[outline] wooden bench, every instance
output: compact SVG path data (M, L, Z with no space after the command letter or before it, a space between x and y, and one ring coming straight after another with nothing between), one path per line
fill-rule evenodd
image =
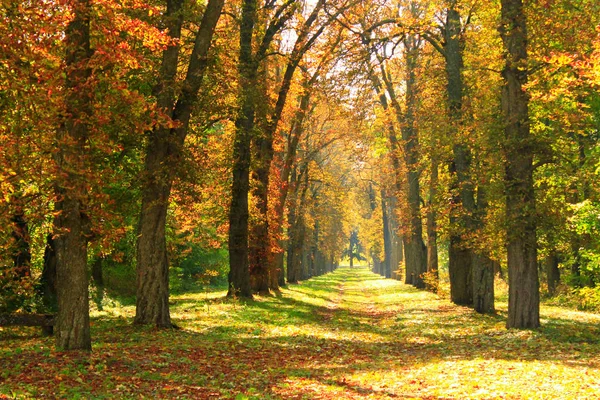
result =
M53 335L53 328L55 320L55 316L51 314L29 314L13 313L11 314L0 314L0 327L13 326L41 326L44 334L49 335Z

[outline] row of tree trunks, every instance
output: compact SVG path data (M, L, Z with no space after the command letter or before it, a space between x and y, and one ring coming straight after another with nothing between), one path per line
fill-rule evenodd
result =
M285 240L283 239L284 211L290 187L295 178L295 169L293 166L296 160L296 153L299 141L304 131L304 121L307 115L310 103L312 85L318 76L318 71L309 79L305 80L303 85L304 91L300 98L298 108L293 118L285 154L281 161L280 174L282 183L279 187L276 198L273 200L275 211L275 222L273 226L273 235L279 239L279 249L270 248L272 264L269 270L274 272L272 278L277 277L277 286L285 286L284 263L284 257ZM292 222L295 215L291 215Z
M296 40L288 61L278 92L278 97L273 112L268 121L263 122L264 129L253 136L256 150L253 165L253 180L256 184L251 193L255 199L257 215L250 231L251 235L250 258L249 268L251 276L252 290L257 293L268 293L270 289L278 290L279 279L270 279L269 276L278 272L273 266L269 230L270 230L268 214L269 208L269 191L270 173L274 156L273 144L279 123L284 109L295 72L304 54L310 47L307 42L313 43L320 33L318 31L310 42L308 36L324 4L324 0L319 0L304 23Z
M386 116L386 131L390 145L390 157L394 171L395 176L394 187L394 194L388 196L384 189L381 190L381 201L383 229L384 249L384 259L382 263L382 271L381 275L387 278L391 278L394 272L398 270L400 262L404 260L403 253L403 241L398 235L398 224L396 210L397 201L396 196L402 193L402 180L399 154L400 152L399 143L392 118L390 114L395 112L398 119L403 118L397 113L401 113L399 105L395 96L395 92L386 77L387 73L382 60L380 60L380 69L385 85L385 89L378 76L372 71L369 72L369 77ZM390 97L393 107L390 107L388 100L386 96L386 91Z
M260 86L258 71L277 33L281 31L294 14L295 2L286 2L276 8L273 18L262 32L262 36L255 34L255 26L258 21L258 2L254 0L243 0L240 28L240 43L238 71L240 81L238 98L240 106L235 122L235 132L233 154L232 195L229 213L229 250L230 266L228 295L232 295L251 298L253 293L250 276L249 231L249 218L250 171L252 154L251 147L253 139L258 139L256 156L257 156L259 186L255 189L255 195L261 199L259 212L263 215L259 220L262 225L256 228L255 233L262 237L268 236L267 210L268 204L265 193L268 193L268 183L270 164L273 157L272 136L278 123L263 132L264 136L260 138L255 135L255 130L259 100ZM269 259L268 240L263 240L253 248L253 264L254 286L262 291L268 291L269 281ZM267 122L266 127L271 123Z

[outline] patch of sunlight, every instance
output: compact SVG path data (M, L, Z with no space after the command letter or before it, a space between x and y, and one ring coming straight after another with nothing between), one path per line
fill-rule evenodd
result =
M135 305L126 306L119 304L108 304L103 306L101 311L96 306L90 307L90 318L125 318L129 319L135 317Z
M285 378L283 381L272 388L273 393L284 398L321 399L329 399L350 398L345 395L346 389L333 380L310 378L310 371L293 371L292 374L295 372L300 375L304 374L305 376L293 376Z
M562 307L552 306L542 306L540 311L541 313L541 317L545 319L556 319L556 318L572 320L589 323L593 323L597 324L600 323L600 314L570 309Z
M373 369L356 370L344 378L349 384L366 387L370 387L373 391L384 391L395 397L395 395L422 397L432 397L470 399L505 398L548 399L573 399L596 398L600 390L600 373L597 369L575 368L553 361L517 361L497 359L451 360L432 360L432 362L418 365L386 365ZM561 376L561 380L557 381L554 376Z

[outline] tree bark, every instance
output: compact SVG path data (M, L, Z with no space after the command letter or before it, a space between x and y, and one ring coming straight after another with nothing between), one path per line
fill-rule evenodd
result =
M57 198L55 209L57 214L54 220L58 311L56 319L56 347L61 350L91 350L91 345L87 267L87 251L86 222L83 216L86 192L80 170L85 157L84 146L88 137L88 127L86 122L91 112L91 99L92 89L88 87L91 73L88 63L92 54L90 47L90 22L91 4L89 0L78 0L69 3L73 16L66 29L65 35L66 63L66 80L65 119L63 125L57 130L57 141L59 145L59 151L56 158L60 178L55 183Z
M304 250L306 229L304 215L305 210L306 194L308 190L308 168L306 164L297 177L294 169L293 177L295 182L293 187L294 191L294 197L289 207L290 211L288 220L289 226L290 236L288 248L288 283L296 283L300 280L305 279L303 261Z
M452 231L450 237L449 262L449 271L451 286L451 299L454 303L464 305L471 305L473 301L472 268L474 257L472 246L467 242L472 239L474 227L473 220L475 208L474 188L471 175L471 152L461 131L463 123L463 97L464 93L463 72L464 66L463 57L464 47L463 28L459 11L451 6L447 11L444 40L444 54L446 62L445 66L447 79L446 89L447 93L448 113L450 120L450 134L454 141L451 171L454 176L453 190L457 192L454 198L450 216Z
M554 251L548 256L545 261L545 266L547 278L548 294L553 297L556 293L556 289L560 281L559 259L558 255Z
M287 146L281 170L281 185L274 201L275 215L276 219L273 228L275 237L280 237L280 250L271 249L273 264L270 269L278 275L279 286L285 285L284 272L284 258L283 249L285 244L283 238L284 209L291 183L290 177L293 165L296 159L296 152L299 141L303 133L303 123L309 108L311 93L310 87L318 75L316 72L309 81L304 84L304 92L300 98L298 110L296 112L293 119Z
M428 207L427 214L427 272L433 275L436 281L439 279L439 266L438 257L437 234L437 214L435 208L435 197L437 196L438 174L438 163L436 158L432 156L431 165Z
M385 195L382 190L381 197L382 216L383 226L384 252L385 257L383 261L383 268L382 275L387 278L391 278L391 269L392 249L390 227L387 203L385 200Z
M410 35L404 40L405 46L406 76L406 111L402 125L402 137L404 144L404 154L407 171L406 175L407 186L408 218L406 222L409 228L409 232L403 236L406 268L412 272L412 276L407 276L408 282L418 288L425 288L422 274L427 271L427 251L423 241L420 202L420 190L418 166L419 156L419 145L415 122L417 107L417 92L416 71L419 53L419 41L414 35ZM399 119L400 114L396 114Z
M533 148L528 115L528 95L524 87L528 80L527 63L527 33L526 18L521 0L501 0L501 24L499 29L505 48L505 66L503 71L504 85L502 91L502 109L504 117L505 146L507 237L507 246L509 285L509 298L507 328L536 328L540 326L539 313L539 286L537 264L537 249L535 211L535 200L533 182Z
M249 206L248 200L251 153L251 140L254 127L257 96L257 78L258 62L253 55L253 33L257 15L257 0L244 0L242 4L242 15L240 29L240 48L238 70L240 81L240 109L235 122L235 133L233 153L233 161L232 194L229 216L229 247L230 269L228 278L229 284L228 296L237 296L252 298L252 289L250 284L248 232Z
M167 48L163 53L159 83L155 89L158 107L179 124L176 128L160 127L151 132L147 148L144 173L145 177L142 188L142 204L138 228L137 255L137 288L136 313L134 324L154 324L158 327L172 327L168 302L169 298L169 265L166 244L166 219L170 195L176 168L180 161L183 147L187 134L193 106L197 99L207 65L207 56L215 29L225 0L209 0L195 39L194 47L190 57L186 76L179 96L174 92L180 49L178 42ZM165 17L170 37L176 40L180 38L183 21L183 0L168 0Z
M319 0L310 15L306 20L296 40L282 79L273 113L261 134L254 137L257 150L253 173L256 183L253 193L257 206L257 219L251 230L252 243L249 249L251 279L253 292L269 293L269 281L273 287L278 281L269 279L269 274L276 274L276 269L272 268L273 264L271 257L272 253L270 248L268 212L269 204L269 186L270 170L274 155L273 144L275 134L284 109L295 72L303 55L310 47L305 45L312 26L317 19L319 13L325 1Z
M56 256L55 243L52 234L48 234L47 237L43 260L43 268L40 280L40 290L45 311L50 312L57 312L57 298L56 265Z
M473 287L473 306L475 310L480 313L495 313L494 294L494 262L490 259L489 254L485 249L481 248L473 252L472 259L473 264L471 269L473 278L472 289ZM488 205L486 194L484 188L480 187L478 189L477 209L474 218L474 234L479 234L479 232L484 226L484 221L487 213Z
M380 66L382 76L386 85L385 89L380 80L374 72L370 71L369 76L374 90L379 98L379 101L386 115L386 127L387 135L390 146L390 157L394 173L394 187L398 195L402 190L400 173L399 145L396 130L389 114L391 112L388 100L385 94L386 89L390 97L395 111L399 120L401 111L393 90L386 78L386 71L383 62ZM382 198L381 200L384 240L384 253L385 257L383 261L383 275L387 278L392 278L392 270L398 267L394 263L394 247L392 235L393 229L393 218L394 208L390 209L386 200L385 192L382 189L381 194ZM409 276L410 273L407 268L405 276Z

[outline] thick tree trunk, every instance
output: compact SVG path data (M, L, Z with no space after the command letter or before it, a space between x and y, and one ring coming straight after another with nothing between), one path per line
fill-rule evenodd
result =
M256 124L251 139L251 147L250 194L253 206L252 217L249 221L248 254L248 259L251 290L255 293L265 295L269 293L271 256L269 243L270 241L269 232L271 228L268 215L270 206L269 201L270 169L274 155L273 144L273 136L269 128L270 123L268 118L269 106L265 104L256 108L255 118ZM268 60L264 60L257 75L256 88L259 98L267 99L269 95L269 73L270 67Z
M166 246L166 218L171 184L157 176L157 179L145 183L142 192L142 207L138 229L137 252L137 287L135 324L153 324L158 327L167 328L172 326L170 317L169 304L168 256ZM146 162L146 171L161 171L160 161L166 157L157 155L160 149L151 144L148 150Z
M168 259L166 247L166 218L172 181L168 151L170 128L158 127L151 133L147 147L142 186L142 201L138 227L136 258L137 279L135 324L154 324L159 327L171 327L171 322L168 301L169 296L168 279ZM175 80L179 58L179 44L172 44L163 53L159 82L155 89L158 106L170 115L175 101ZM183 0L169 0L164 18L170 37L177 41L180 37L183 20ZM163 165L167 161L169 165Z
M57 347L62 350L91 350L91 341L89 319L89 301L87 267L87 240L84 235L81 222L81 204L79 200L65 194L62 201L57 203L56 210L60 214L55 221L55 230L58 234L56 239L57 275L57 289L58 311L56 325L56 339Z
M325 1L320 0L316 5L311 14L303 24L303 28L298 36L286 67L279 91L273 114L265 126L264 133L255 137L255 144L257 148L254 172L256 186L253 191L253 195L256 200L257 210L256 221L251 229L250 268L252 287L254 291L264 293L269 291L269 282L272 286L278 284L278 280L270 280L268 275L277 273L277 269L273 267L273 262L269 236L269 220L268 216L269 204L269 184L270 170L274 155L273 144L275 134L284 109L295 72L302 57L310 46L306 46L306 40L312 25L316 19Z
M242 16L240 28L240 52L238 68L240 79L240 100L241 106L235 122L236 131L234 140L233 159L232 195L229 216L229 248L230 268L229 277L229 295L252 298L252 290L250 285L248 231L249 206L248 201L251 152L250 146L254 124L257 96L257 78L258 62L254 59L252 46L254 26L256 21L257 0L244 0L242 4Z
M55 206L56 216L54 222L58 311L56 321L56 345L59 350L91 350L91 342L89 316L89 295L88 291L86 222L83 217L84 207L84 199L87 194L81 183L82 177L77 175L85 155L84 145L88 136L88 127L85 122L91 113L91 95L92 89L88 87L91 71L87 65L92 53L90 47L90 20L91 4L88 0L70 2L73 18L66 28L65 36L66 50L66 83L67 93L65 102L66 108L64 125L58 130L59 151L56 157L60 178L55 182L58 200Z
M471 271L475 256L471 246L467 241L472 240L474 227L473 220L475 208L474 188L471 175L471 153L467 143L467 138L463 138L462 126L463 122L463 72L464 66L463 59L464 43L462 22L458 10L452 7L447 10L447 17L445 26L444 49L446 64L448 114L451 121L450 125L451 135L454 141L453 152L454 157L451 169L455 182L452 188L456 193L451 211L451 233L449 255L449 271L451 286L451 299L454 303L464 305L471 305L473 300L473 276Z
M473 306L475 310L480 313L492 313L495 311L494 302L494 282L493 263L487 255L478 254L474 254L473 259Z
M506 63L503 71L504 85L502 92L502 108L505 122L506 194L508 271L509 275L509 298L507 328L536 328L540 326L539 313L539 287L537 263L537 249L535 211L535 201L533 183L533 149L528 114L528 95L524 88L527 81L527 36L526 19L521 0L501 0L501 21L500 32L506 52Z
M420 201L420 190L418 166L419 158L419 147L418 136L415 125L415 121L417 109L417 94L416 71L419 53L419 42L414 35L410 35L404 40L406 49L406 112L404 118L402 130L402 137L404 144L404 154L407 171L406 181L408 186L407 190L408 216L407 222L409 227L409 232L403 236L406 268L412 272L412 276L408 277L410 283L419 289L425 287L422 275L427 271L427 251L423 240Z
M142 189L142 204L138 228L137 257L137 293L135 324L154 324L158 327L172 327L168 302L169 298L169 264L166 243L166 218L172 185L175 176L174 171L179 162L187 134L193 106L197 99L207 65L207 56L215 29L225 0L209 0L194 42L194 48L190 57L187 73L178 98L174 92L179 56L179 44L172 45L163 52L161 71L156 91L158 106L169 114L172 120L179 122L179 126L175 128L160 127L151 132L146 154L144 178ZM181 37L181 29L183 22L183 0L170 0L167 4L166 18L169 34L174 39Z
M253 171L252 173L254 185L252 190L255 206L253 221L250 228L249 257L249 267L251 287L254 293L269 294L270 273L271 273L269 266L272 265L270 246L268 211L269 205L268 197L269 189L269 179L271 163L274 154L273 149L273 138L259 134L254 137L256 151Z

